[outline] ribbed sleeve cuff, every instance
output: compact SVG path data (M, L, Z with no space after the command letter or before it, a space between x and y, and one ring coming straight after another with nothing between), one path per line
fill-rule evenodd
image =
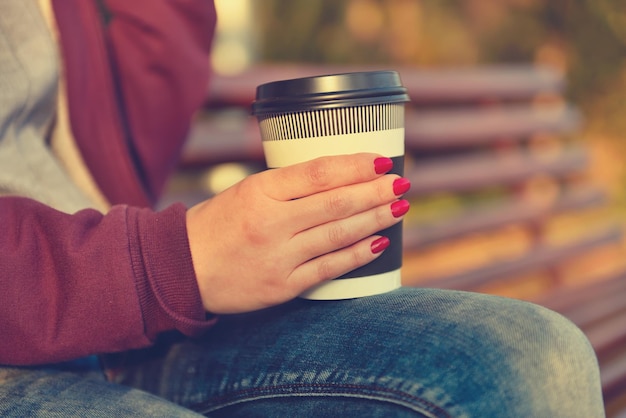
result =
M194 270L188 242L186 226L186 208L181 204L175 204L160 212L155 212L148 209L128 208L129 245L140 305L142 310L146 335L152 340L161 332L176 329L186 335L193 336L201 333L212 326L216 319L212 317L208 318L202 304Z

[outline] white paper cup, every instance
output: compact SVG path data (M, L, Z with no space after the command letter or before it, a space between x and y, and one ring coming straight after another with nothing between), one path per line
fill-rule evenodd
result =
M395 164L391 172L402 176L404 169L404 104L409 98L395 70L326 75L273 82L258 86L252 109L258 119L266 162L269 168L284 167L323 156L370 152L390 157ZM338 278L321 284L303 293L302 298L321 300L345 299L368 296L387 292L400 287L402 258L402 223L378 232L391 240L390 246L374 261Z

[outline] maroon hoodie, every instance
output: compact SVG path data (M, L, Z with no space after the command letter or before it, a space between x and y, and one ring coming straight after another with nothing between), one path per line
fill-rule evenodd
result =
M15 197L0 197L0 364L40 364L66 360L92 354L107 353L148 346L160 332L176 329L188 335L197 335L211 326L202 307L187 241L184 206L176 205L158 213L146 208L156 201L170 172L174 168L193 114L205 98L209 72L208 57L216 17L213 2L206 0L53 0L66 74L71 125L78 147L98 186L114 206L105 215L93 210L84 210L72 215L65 214L30 199Z

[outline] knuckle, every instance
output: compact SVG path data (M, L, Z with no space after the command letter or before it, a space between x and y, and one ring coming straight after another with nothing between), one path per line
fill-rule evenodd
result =
M248 193L255 189L258 189L260 186L264 186L267 181L267 177L261 173L256 173L258 174L253 174L244 178L238 182L232 186L237 190L238 193Z
M363 252L356 249L355 248L352 252L352 258L353 264L350 269L354 269L359 267L365 264L370 261L370 258Z
M348 244L348 239L349 233L344 226L338 225L333 225L329 227L328 234L328 239L330 243L338 247L342 247Z
M330 168L329 164L326 159L321 158L311 161L306 168L305 175L307 179L311 185L316 186L322 188L328 184L330 180Z
M317 268L318 278L321 280L328 280L332 279L336 276L333 271L335 269L333 269L331 264L328 260L324 259L323 259L318 262Z
M332 193L325 201L325 210L332 215L337 216L342 216L346 214L350 211L352 205L350 201L346 196L336 193Z

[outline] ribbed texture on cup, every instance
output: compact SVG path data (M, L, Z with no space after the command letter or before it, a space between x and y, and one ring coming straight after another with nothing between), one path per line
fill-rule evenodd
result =
M404 127L404 103L384 103L382 104L357 106L351 107L322 109L300 112L259 115L259 125L263 141L285 140L340 135L387 130Z

